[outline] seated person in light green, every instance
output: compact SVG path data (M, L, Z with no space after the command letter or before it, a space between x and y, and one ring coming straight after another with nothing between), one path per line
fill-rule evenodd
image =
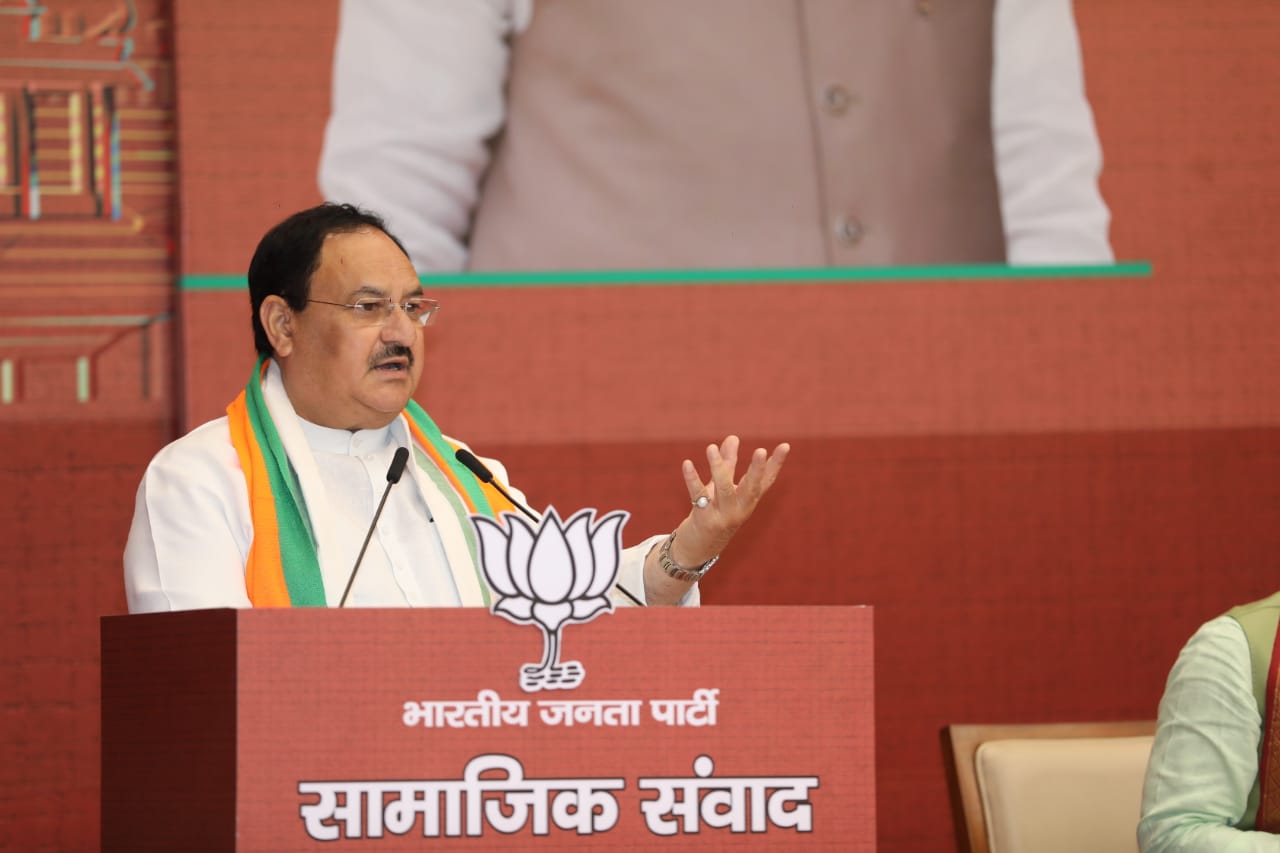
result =
M1280 702L1276 701L1278 655L1273 655L1280 615L1280 594L1236 608L1204 624L1189 640L1172 668L1160 706L1157 730L1145 780L1138 836L1142 853L1280 853L1280 759Z

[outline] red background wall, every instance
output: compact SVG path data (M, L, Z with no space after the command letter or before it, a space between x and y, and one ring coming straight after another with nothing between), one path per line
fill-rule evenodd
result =
M937 730L949 722L1150 718L1176 650L1198 623L1231 605L1273 591L1280 543L1280 382L1274 227L1280 187L1274 156L1280 88L1280 9L1254 3L1078 0L1089 90L1107 157L1103 189L1113 211L1117 256L1153 262L1152 278L570 288L446 288L421 398L444 428L508 463L518 483L541 503L631 508L630 538L671 526L686 508L677 464L731 428L755 445L790 439L795 450L776 492L705 584L709 603L867 603L876 606L879 839L885 851L939 851L954 847ZM0 762L0 821L23 850L90 849L97 841L97 616L123 611L119 561L137 481L149 455L182 424L213 416L246 377L251 358L244 293L186 292L181 295L181 401L170 418L0 423L5 567L12 591L0 606L5 761ZM260 232L289 212L318 200L313 178L325 112L333 4L175 3L183 274L242 274ZM507 378L515 357L525 362L519 383Z

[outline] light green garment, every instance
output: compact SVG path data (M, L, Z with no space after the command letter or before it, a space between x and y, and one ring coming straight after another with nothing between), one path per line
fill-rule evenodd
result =
M1280 836L1251 831L1257 811L1249 802L1258 774L1258 752L1262 723L1253 689L1249 647L1243 630L1237 620L1225 615L1203 625L1185 645L1170 673L1159 709L1157 730L1144 784L1141 822L1137 833L1142 853L1280 853Z

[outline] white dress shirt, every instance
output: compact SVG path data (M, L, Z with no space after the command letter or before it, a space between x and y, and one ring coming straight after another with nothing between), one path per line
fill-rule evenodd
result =
M137 492L135 512L124 555L124 575L129 612L142 612L252 606L246 589L245 568L254 533L246 482L230 434L227 417L208 422L162 449L150 463ZM338 605L386 482L386 472L397 446L411 446L403 414L383 430L350 433L317 427L298 418L285 392L278 368L272 362L263 381L262 394L298 482L315 544L326 600L330 607ZM393 490L355 581L348 606L484 606L483 582L468 545L466 523L453 508L457 499L440 474L411 460L405 473ZM647 554L665 537L656 534L621 552L617 583L644 601L643 565ZM482 460L500 481L508 482L504 466L494 459ZM701 597L695 584L679 604L696 607ZM511 487L513 498L525 502L523 494ZM627 604L615 593L614 602Z
M1206 623L1189 639L1171 670L1160 706L1156 734L1144 784L1142 812L1138 833L1142 853L1280 853L1280 836L1235 828L1243 820L1251 827L1256 815L1246 815L1247 801L1257 778L1262 722L1253 693L1249 647L1243 629L1235 619L1224 615Z
M510 37L527 26L536 9L532 0L342 0L332 83L331 110L318 174L325 198L373 207L404 243L417 269L438 272L459 271L467 265L466 239L490 155L487 144L503 127ZM997 0L995 8L992 120L1007 257L1010 264L1110 263L1113 259L1108 236L1110 214L1097 188L1102 153L1085 91L1080 45L1070 0Z
M434 521L414 477L405 476L391 489L376 528L358 568L345 606L409 606L411 602L422 602L429 606L457 606L461 604ZM386 475L397 448L411 446L401 421L378 430L349 431L322 427L299 419L333 510L339 518L350 519L357 530L362 518L371 523L387 484ZM348 540L347 550L337 561L355 566L361 541Z

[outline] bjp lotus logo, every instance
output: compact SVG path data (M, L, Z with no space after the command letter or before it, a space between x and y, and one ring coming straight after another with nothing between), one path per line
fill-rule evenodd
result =
M544 654L541 663L523 665L520 674L520 686L526 691L576 688L586 675L580 661L560 661L562 629L569 623L585 623L614 608L607 595L617 577L621 547L621 528L630 515L624 511L612 511L595 523L595 509L582 509L563 523L553 507L548 509L535 529L524 517L505 512L506 527L491 518L472 515L471 520L478 535L481 566L491 588L499 595L490 611L518 624L537 624L544 635Z

